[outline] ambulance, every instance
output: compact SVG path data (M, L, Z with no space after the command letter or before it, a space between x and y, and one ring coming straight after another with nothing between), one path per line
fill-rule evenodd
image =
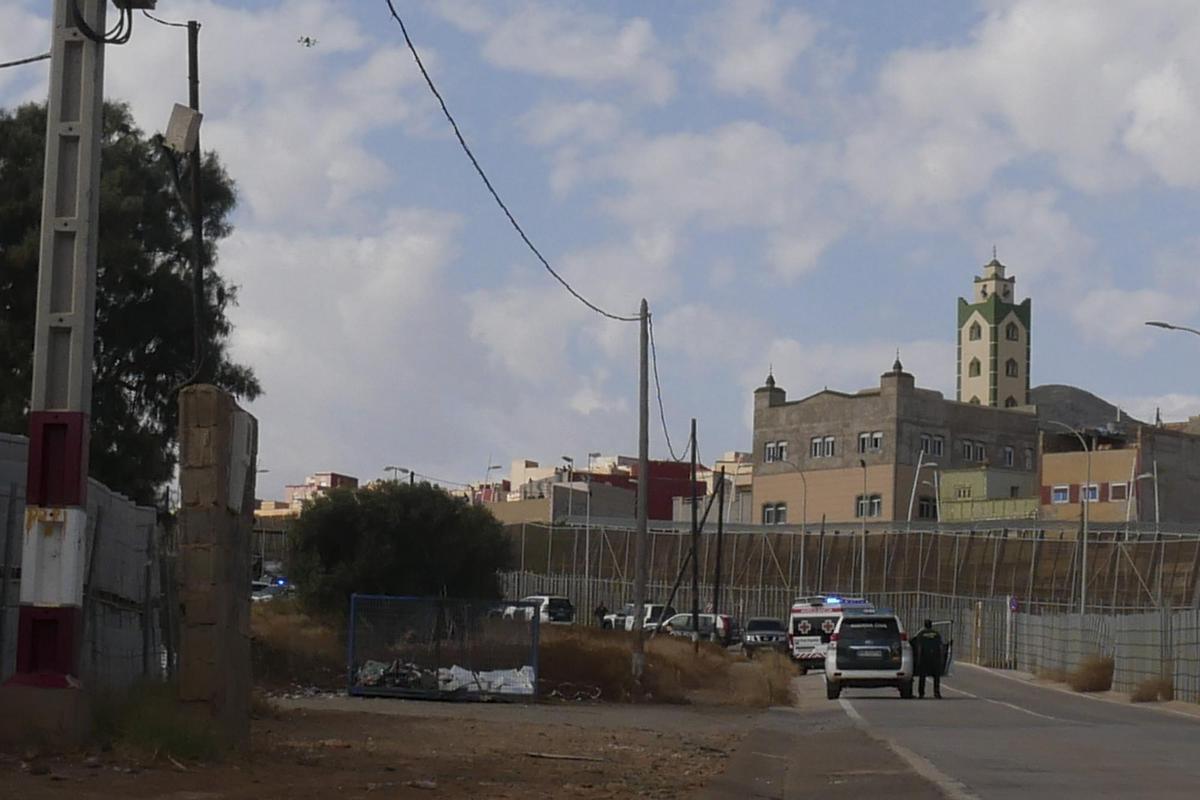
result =
M799 666L802 674L811 668L823 669L827 646L839 620L846 609L854 609L861 612L873 612L873 607L866 599L831 595L816 595L797 599L792 605L788 628L788 645L790 654Z

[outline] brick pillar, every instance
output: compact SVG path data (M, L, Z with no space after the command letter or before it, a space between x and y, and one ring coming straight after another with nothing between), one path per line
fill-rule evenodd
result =
M237 406L230 395L213 386L197 385L180 392L180 482L182 499L179 518L178 595L180 605L179 698L184 706L212 719L235 746L245 744L249 735L249 704L252 685L249 628L250 558L257 442L257 421Z

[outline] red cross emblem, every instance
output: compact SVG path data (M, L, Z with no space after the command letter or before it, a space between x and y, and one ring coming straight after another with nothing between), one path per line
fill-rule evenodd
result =
M812 629L811 623L807 620L801 620L798 626L798 630L801 635L805 635L809 634Z

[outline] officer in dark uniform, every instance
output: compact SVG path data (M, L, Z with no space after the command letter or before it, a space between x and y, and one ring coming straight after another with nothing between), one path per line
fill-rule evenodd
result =
M941 700L940 683L944 661L944 650L942 636L933 628L931 620L925 619L923 629L917 633L912 642L913 653L914 673L918 678L918 693L921 698L925 697L926 677L933 677L934 697Z

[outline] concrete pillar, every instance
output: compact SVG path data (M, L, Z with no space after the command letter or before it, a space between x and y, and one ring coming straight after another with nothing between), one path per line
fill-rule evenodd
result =
M211 719L234 746L246 744L249 734L249 705L252 685L249 624L250 560L258 422L238 406L230 395L213 386L197 384L180 392L180 476L181 498L177 578L180 618L178 686L180 703L194 713Z

